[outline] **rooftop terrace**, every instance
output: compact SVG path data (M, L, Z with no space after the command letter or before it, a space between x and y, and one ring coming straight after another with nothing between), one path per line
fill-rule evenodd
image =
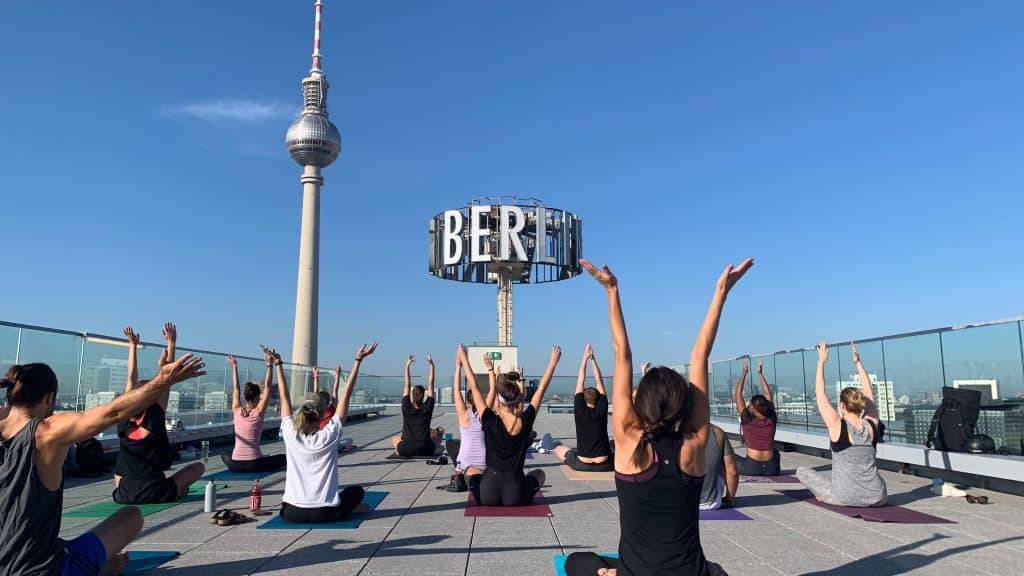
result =
M384 416L347 425L345 433L361 448L340 457L341 482L389 493L379 507L355 530L257 530L256 522L228 528L211 525L199 502L187 502L147 517L143 533L128 550L177 551L181 555L148 574L200 575L289 574L301 570L319 574L373 575L394 574L553 574L552 557L577 551L615 552L618 538L618 506L613 482L568 481L553 455L536 454L526 465L545 469L548 481L542 492L553 516L537 518L476 518L463 516L467 496L434 489L447 481L452 467L384 460L390 450L389 437L400 430L400 416ZM701 521L701 537L706 555L733 575L765 575L848 574L859 576L894 574L960 575L964 574L1021 575L1024 571L1024 498L972 488L971 493L988 495L993 505L970 505L962 498L942 498L931 495L929 479L885 472L891 503L951 520L954 524L890 524L851 519L775 492L798 485L741 483L737 505L752 521ZM110 477L88 481L68 480L64 511L111 498ZM540 414L535 427L571 445L575 442L572 415ZM249 483L233 483L218 493L218 507L248 508ZM264 478L263 507L277 508L284 488L284 472ZM799 465L824 466L829 461L802 454L784 453L783 468L789 474ZM72 538L92 526L96 520L64 518L62 536ZM437 412L434 423L456 430L454 414ZM282 452L284 444L277 442L264 447L268 453ZM210 458L211 471L223 469L219 458Z

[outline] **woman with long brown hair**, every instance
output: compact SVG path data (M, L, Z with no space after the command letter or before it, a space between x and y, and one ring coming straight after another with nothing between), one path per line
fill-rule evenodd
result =
M613 574L628 576L692 575L705 576L725 573L720 567L706 560L701 545L699 531L699 505L704 474L708 471L705 456L710 428L710 406L708 396L708 358L714 342L725 301L731 289L754 263L750 258L736 267L728 266L719 279L709 308L691 354L688 383L678 372L666 367L653 367L644 374L633 398L633 361L619 295L618 281L607 266L598 269L584 259L579 262L606 290L615 358L613 385L613 426L617 449L614 456L620 520L619 559L601 558L593 553L574 553L566 560L566 571L571 576L589 576Z

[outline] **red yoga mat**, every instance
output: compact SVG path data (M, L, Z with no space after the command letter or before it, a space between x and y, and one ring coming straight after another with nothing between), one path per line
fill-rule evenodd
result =
M861 518L866 521L873 522L883 522L907 524L955 524L956 522L921 512L897 506L867 507L858 507L831 505L818 501L809 490L777 490L777 492L798 500L804 501L851 518Z
M535 496L533 504L526 506L483 506L476 502L472 495L469 495L464 515L466 517L542 517L546 518L552 516L552 513L549 506L543 502L543 496L539 491Z

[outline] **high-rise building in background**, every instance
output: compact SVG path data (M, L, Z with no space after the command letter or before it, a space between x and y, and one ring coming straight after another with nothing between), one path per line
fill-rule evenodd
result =
M293 346L291 362L312 367L317 361L319 264L320 188L324 181L320 171L334 162L340 153L341 139L339 131L328 118L327 103L328 81L321 69L320 39L322 8L321 0L315 1L314 47L309 75L302 80L303 108L299 116L288 128L285 141L289 154L304 170L300 180L303 186L303 201ZM298 398L305 392L306 378L293 373L291 388L292 398Z
M169 395L169 399L166 411L167 414L175 414L179 412L180 406L181 392L179 391L172 390Z
M442 404L454 404L454 387L443 387L441 390L440 400Z
M869 378L872 384L875 396L875 400L878 407L880 419L884 421L892 421L896 420L895 395L894 397L893 383L889 381L878 380L876 374L868 374ZM847 387L851 387L860 389L860 383L858 375L853 374L848 381L836 381L836 398L838 398L842 389Z
M999 400L998 380L994 379L953 379L953 388L976 390L981 392L981 402L983 405L990 404L995 400Z
M99 392L91 392L87 394L85 409L87 410L108 404L113 401L116 396L116 393L112 391L103 391Z
M203 410L208 411L226 411L228 408L227 394L222 391L207 392L204 396Z

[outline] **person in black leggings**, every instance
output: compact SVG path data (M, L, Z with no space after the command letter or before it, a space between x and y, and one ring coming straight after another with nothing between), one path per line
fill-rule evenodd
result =
M537 412L552 378L561 354L560 347L555 346L552 350L548 367L530 403L524 408L524 394L519 382L518 373L513 372L503 375L499 384L493 410L489 407L470 370L467 377L484 434L486 453L486 471L467 480L469 488L477 502L485 506L523 506L532 504L536 493L546 480L543 470L533 470L528 474L524 473L525 458ZM469 366L465 349L460 344L459 361L465 366Z
M579 262L606 289L615 356L613 427L616 441L615 470L620 519L619 559L607 559L590 552L576 552L567 557L565 566L568 576L591 576L611 574L618 576L651 576L674 575L712 576L725 573L720 566L706 560L700 541L698 508L705 469L705 449L710 431L710 405L708 397L707 364L725 301L730 290L754 262L748 259L735 269L730 265L721 276L691 355L688 384L682 375L667 367L652 367L642 376L634 399L632 356L620 303L617 279L606 266L599 270L584 259Z

